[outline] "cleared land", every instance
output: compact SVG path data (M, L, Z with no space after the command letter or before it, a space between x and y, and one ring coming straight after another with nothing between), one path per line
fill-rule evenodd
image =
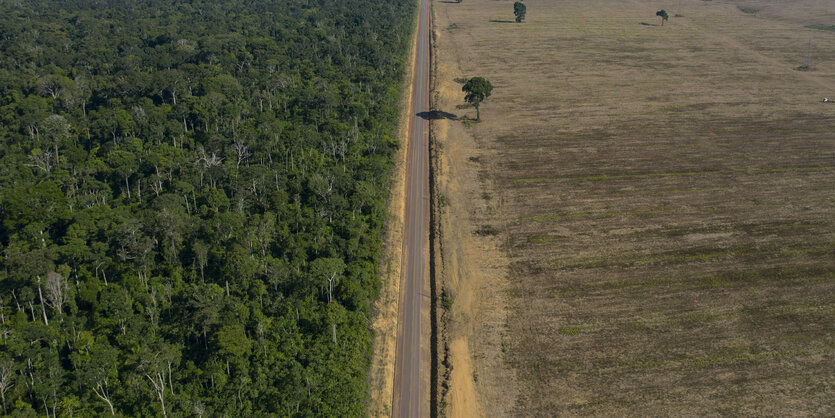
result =
M495 84L494 95L481 107L483 122L464 129L462 122L445 119L435 122L442 150L441 191L445 192L447 238L466 230L463 244L447 241L444 276L453 297L449 342L465 345L452 360L452 388L445 401L481 404L465 408L520 416L709 414L832 415L835 411L835 104L820 103L835 96L835 32L810 29L806 25L835 23L831 2L808 0L784 5L780 2L661 1L525 1L528 12L525 24L512 24L512 1L434 2L440 51L438 111L475 117L474 109L457 109L462 97L453 78L483 75ZM461 272L484 272L484 258L468 261L467 252L489 247L498 242L508 261L500 284L489 273L468 275ZM477 324L490 307L510 306L503 323ZM671 14L663 28L653 13L663 7ZM810 70L795 70L804 63L811 38ZM503 393L513 393L511 401L495 401ZM738 6L759 9L745 14Z

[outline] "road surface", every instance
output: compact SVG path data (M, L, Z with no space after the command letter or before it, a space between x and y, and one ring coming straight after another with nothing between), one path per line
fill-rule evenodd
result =
M421 341L422 330L421 323L423 311L426 280L428 243L428 193L428 121L426 117L429 107L429 0L421 0L415 58L414 79L412 85L412 105L407 155L405 232L403 246L398 325L393 402L393 416L404 418L429 416L426 371L422 368L428 366L422 359L422 342L425 348L428 341Z

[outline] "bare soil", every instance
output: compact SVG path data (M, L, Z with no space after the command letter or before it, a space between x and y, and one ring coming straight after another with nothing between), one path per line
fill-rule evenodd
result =
M439 53L437 111L475 118L475 109L464 108L457 78L484 76L493 82L495 92L482 106L480 124L439 118L436 139L442 144L440 178L444 209L443 279L452 296L447 339L452 349L448 413L455 416L654 415L834 415L835 407L835 105L820 102L835 95L835 33L805 28L808 24L832 24L832 2L823 0L779 1L564 1L526 0L528 15L524 24L500 23L513 18L512 1L466 0L462 3L434 2ZM654 12L664 7L671 16L662 28ZM809 54L811 66L805 71L798 70ZM739 6L758 8L758 13L744 13Z

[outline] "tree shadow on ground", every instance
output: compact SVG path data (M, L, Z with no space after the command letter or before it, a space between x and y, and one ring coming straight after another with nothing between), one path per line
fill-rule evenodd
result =
M511 20L501 20L491 19L493 20L489 20L489 22L494 23L516 23L515 21Z
M461 2L457 1L440 1L440 3L451 4L458 4Z
M644 26L660 26L657 24L653 24L645 22L641 22L640 24Z
M457 115L447 112L436 110L425 112L420 112L415 115L426 120L436 120L443 119L458 120Z

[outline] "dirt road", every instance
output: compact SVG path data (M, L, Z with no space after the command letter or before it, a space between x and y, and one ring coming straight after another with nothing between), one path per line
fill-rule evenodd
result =
M422 339L422 317L429 295L424 291L427 260L425 255L428 251L428 121L426 115L429 108L429 25L428 0L421 0L420 9L412 96L409 147L408 153L405 230L402 259L401 293L399 306L393 408L393 417L417 417L428 414L427 369L428 365L421 346L427 344L427 338Z

